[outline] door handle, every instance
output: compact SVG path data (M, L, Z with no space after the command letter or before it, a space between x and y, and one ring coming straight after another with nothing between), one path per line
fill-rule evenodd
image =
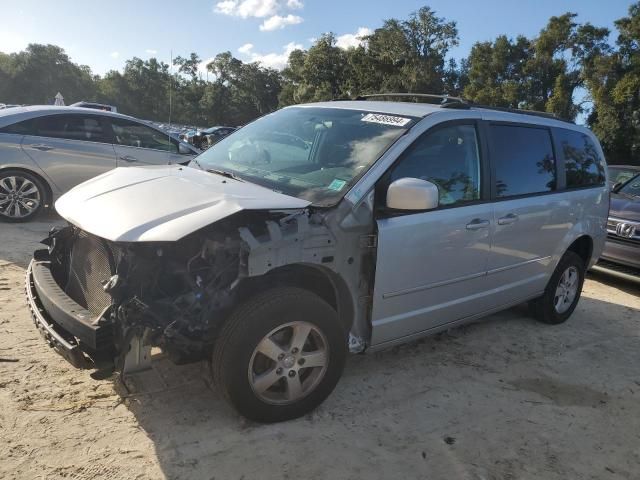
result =
M476 218L466 225L466 229L469 230L477 230L481 229L486 228L488 227L490 222L488 220Z
M135 162L139 160L135 157L128 155L124 155L126 156L120 156L119 159L128 162Z
M52 150L55 148L53 147L48 145L42 144L35 144L31 145L31 148L41 151L47 151Z
M499 226L500 225L507 225L515 223L518 219L518 215L511 213L509 213L509 214L503 217L499 218L497 222Z

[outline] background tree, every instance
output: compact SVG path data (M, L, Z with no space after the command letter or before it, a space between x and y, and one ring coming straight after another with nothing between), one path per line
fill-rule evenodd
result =
M640 8L640 2L630 6L628 16L618 20L615 24L619 34L616 43L618 49L593 58L587 72L587 84L595 106L588 119L589 124L600 139L610 162L640 164Z
M122 71L111 71L102 76L93 75L89 67L76 64L58 46L31 44L22 52L0 55L0 103L52 104L54 95L60 90L68 104L80 100L93 100L116 105L121 112L166 123L169 119L169 91L172 99L171 120L175 123L205 126L222 124L241 125L280 107L297 103L355 97L362 94L389 92L442 93L461 95L480 104L547 111L567 119L585 119L599 137L610 162L640 163L640 1L630 5L628 16L616 21L617 39L614 46L608 43L609 29L578 22L575 13L551 17L535 38L498 36L494 39L475 43L466 58L451 59L450 50L459 43L456 22L438 16L431 8L425 6L404 19L390 18L353 48L339 48L335 34L322 34L310 48L291 51L285 70L279 71L235 58L230 52L219 53L207 66L207 80L202 78L202 59L196 52L174 58L175 71L155 57L145 60L135 57L126 61Z

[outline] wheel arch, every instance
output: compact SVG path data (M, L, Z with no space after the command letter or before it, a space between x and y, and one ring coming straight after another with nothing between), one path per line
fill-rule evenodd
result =
M27 173L37 178L41 182L45 189L46 200L45 204L45 208L51 208L53 201L53 190L49 182L42 174L35 170L22 166L17 166L8 165L0 167L0 174L4 173L8 171L22 172Z
M584 234L575 239L569 246L566 251L571 251L575 253L583 259L586 268L590 263L593 252L594 244L593 239L588 235Z
M355 309L349 289L345 281L336 273L322 266L312 264L298 263L275 268L263 275L244 279L238 287L238 303L244 302L248 297L277 286L286 286L302 288L315 294L324 300L337 311L339 319L347 332L351 329L354 317Z

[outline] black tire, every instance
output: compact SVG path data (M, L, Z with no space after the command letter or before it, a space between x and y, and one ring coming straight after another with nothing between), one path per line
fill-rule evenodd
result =
M4 205L0 205L0 220L16 223L30 221L37 217L44 209L47 201L47 190L42 180L38 177L25 171L19 170L9 170L0 171L0 202L9 197L5 197L7 192L1 184L3 181L7 181L11 178L17 179L20 186L24 181L31 182L37 191L38 206L31 211L22 215L17 215L13 214L13 208L10 213ZM34 195L29 198L20 199L29 204L33 201ZM26 207L19 207L21 213L26 211Z
M233 312L223 327L214 347L211 366L214 384L218 386L225 397L240 414L252 420L266 423L283 421L299 417L313 410L328 397L336 385L343 371L347 350L347 334L334 309L320 297L306 290L290 287L278 287L263 292L250 299ZM327 344L327 366L313 387L301 398L293 403L283 404L269 403L256 394L249 379L251 374L249 369L259 343L271 332L290 323L300 321L311 325L324 336ZM284 386L288 385L286 378L280 378Z
M585 276L585 271L586 267L583 259L578 255L571 251L567 251L561 259L549 281L542 296L530 302L530 307L532 312L537 319L543 323L556 325L565 322L571 315L575 309L580 298ZM578 275L577 282L577 292L565 311L559 312L556 308L555 304L556 296L556 291L563 275L570 268L574 268Z

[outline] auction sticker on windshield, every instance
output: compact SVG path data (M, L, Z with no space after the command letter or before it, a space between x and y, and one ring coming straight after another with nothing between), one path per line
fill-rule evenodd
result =
M328 189L336 191L340 191L345 186L347 182L344 180L338 179L334 179L328 187Z
M366 122L375 123L387 125L400 126L404 126L408 124L411 120L410 118L388 115L370 113L366 115L360 120Z

